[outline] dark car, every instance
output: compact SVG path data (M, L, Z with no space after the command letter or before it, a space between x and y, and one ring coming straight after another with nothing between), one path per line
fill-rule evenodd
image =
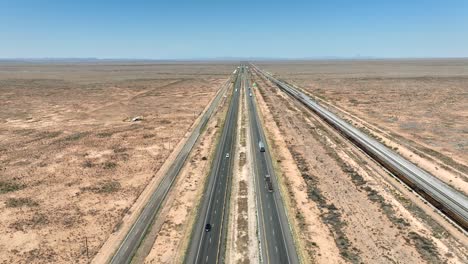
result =
M208 232L210 231L212 227L211 224L206 224L205 227L205 231Z

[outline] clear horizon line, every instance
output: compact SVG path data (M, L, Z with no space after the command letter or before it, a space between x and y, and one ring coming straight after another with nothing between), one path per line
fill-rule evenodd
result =
M210 57L188 58L145 58L115 57L24 57L0 58L0 61L65 61L69 60L92 61L218 61L222 60L227 61L252 60L329 60L383 60L387 59L391 60L406 59L468 59L468 57L460 56L430 56L422 57L418 56L412 57L401 57L357 56L321 56L299 57L269 57L239 56L240 57L232 56L227 56L225 57Z

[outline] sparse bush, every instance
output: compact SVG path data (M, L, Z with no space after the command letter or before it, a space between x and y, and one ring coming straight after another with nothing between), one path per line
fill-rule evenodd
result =
M432 240L428 238L424 237L419 234L415 232L412 231L408 233L409 237L411 238L415 245L417 250L425 260L431 263L438 263L442 262L438 251L437 248Z
M42 138L54 138L59 136L62 132L58 131L50 132L52 131L47 131L40 133L38 136Z
M121 227L123 223L123 222L121 219L114 227L113 232L117 232Z
M114 146L113 148L113 152L116 153L123 153L127 151L127 148L119 146Z
M242 167L246 164L246 156L245 152L240 152L239 162L239 166Z
M107 182L103 182L94 187L83 187L79 189L82 191L89 191L95 193L112 193L117 191L121 188L121 184L119 182L115 181L105 181Z
M115 181L110 181L112 182L105 182L100 188L98 192L103 193L111 193L116 191L120 189L121 185L119 182Z
M107 161L103 163L103 168L106 169L113 169L118 165L115 162Z
M110 137L114 134L110 132L101 132L97 134L97 137L101 138L105 138Z
M90 168L94 166L94 164L89 160L87 160L81 165L85 168Z
M341 255L352 263L360 263L359 253L351 248L351 243L346 236L344 232L344 227L346 226L346 222L342 218L338 208L332 203L327 202L321 191L317 186L317 178L309 172L310 170L303 156L296 151L292 150L291 152L299 168L302 172L302 176L308 185L307 191L309 199L317 202L321 211L321 217L324 222L330 226L334 234L336 245L337 245ZM345 167L344 169L349 173L354 173L354 170L350 167Z
M38 203L34 201L30 198L8 198L6 202L5 203L7 207L15 208L25 206L30 207L34 207L39 205Z
M0 194L11 192L13 192L24 188L24 185L19 184L17 183L6 181L0 181Z
M151 138L157 136L155 134L151 134L147 133L149 134L144 134L143 137L144 139Z
M36 213L29 219L23 219L13 222L9 227L16 230L20 231L24 231L28 229L35 228L42 225L47 225L49 222L48 216L42 213Z
M44 214L35 214L30 221L33 226L44 225L49 223L49 221L48 217Z
M62 139L65 141L75 141L80 139L87 135L87 133L81 132L77 132L79 133L75 133L64 138Z

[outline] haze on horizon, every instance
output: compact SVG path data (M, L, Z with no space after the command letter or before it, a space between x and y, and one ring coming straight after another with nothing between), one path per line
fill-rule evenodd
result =
M386 2L361 0L351 1L284 1L280 2L260 1L173 1L164 2L134 1L83 1L69 2L54 0L45 2L29 0L8 1L0 0L0 58L89 58L176 59L241 58L340 58L373 57L377 58L468 57L468 1L459 0L437 1L407 1L399 0Z

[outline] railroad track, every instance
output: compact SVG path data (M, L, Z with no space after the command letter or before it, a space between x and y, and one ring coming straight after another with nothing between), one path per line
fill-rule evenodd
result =
M465 233L468 232L468 198L463 194L455 190L435 177L402 157L379 142L348 123L320 105L315 101L299 90L285 82L274 77L269 73L265 72L254 65L251 65L258 73L278 86L283 91L299 101L342 134L387 169L418 193L457 224Z

